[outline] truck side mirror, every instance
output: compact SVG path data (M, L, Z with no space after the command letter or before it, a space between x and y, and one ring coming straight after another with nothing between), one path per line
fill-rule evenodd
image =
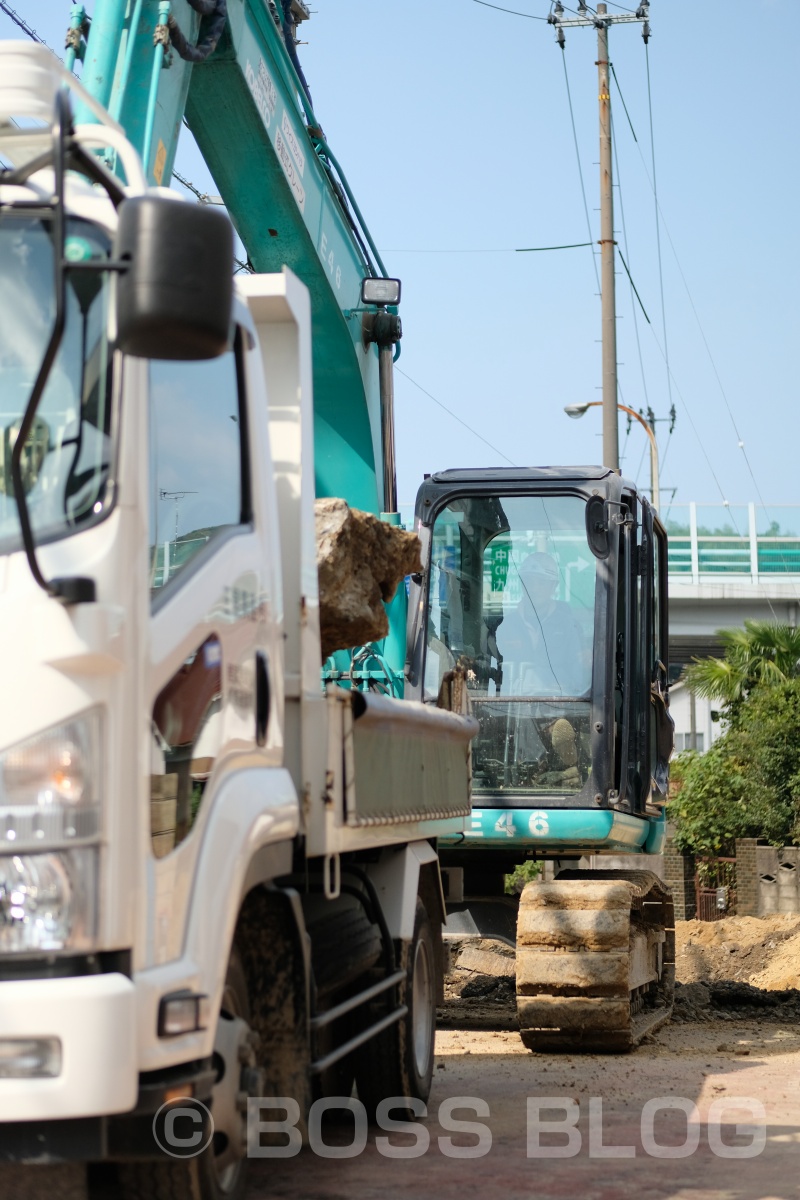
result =
M233 280L233 239L231 221L221 212L161 196L141 196L128 199L121 203L114 252L116 261L129 264L117 277L117 347L126 354L158 360L200 360L218 357L228 344L232 312Z

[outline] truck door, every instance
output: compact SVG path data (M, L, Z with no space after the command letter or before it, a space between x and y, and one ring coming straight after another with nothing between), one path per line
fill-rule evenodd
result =
M243 366L244 338L238 333L230 350L218 358L200 362L151 362L149 368L149 483L150 653L148 689L150 815L154 886L151 930L155 926L154 962L170 961L180 950L198 840L191 832L201 822L242 753L251 753L268 738L265 702L270 596L263 549L253 521Z

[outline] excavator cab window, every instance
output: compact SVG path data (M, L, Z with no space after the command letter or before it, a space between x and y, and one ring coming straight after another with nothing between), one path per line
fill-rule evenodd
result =
M445 674L458 664L465 669L474 712L481 730L473 745L473 789L476 795L501 793L510 800L536 793L579 793L591 772L590 736L592 675L597 563L587 541L584 498L575 495L481 496L453 499L439 513L433 526L423 698L435 701Z

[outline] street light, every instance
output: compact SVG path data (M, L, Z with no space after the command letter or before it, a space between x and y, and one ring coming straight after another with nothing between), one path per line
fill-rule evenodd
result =
M648 422L635 410L623 404L618 403L617 408L639 422L645 430L650 440L651 486L651 491L653 507L658 511L660 507L660 494L658 448L654 432ZM565 406L564 411L571 418L578 419L585 415L589 408L597 406L602 407L603 401L595 401Z

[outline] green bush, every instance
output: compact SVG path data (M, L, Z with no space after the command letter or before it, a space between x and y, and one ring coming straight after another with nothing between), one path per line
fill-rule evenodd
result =
M527 861L516 866L513 872L505 876L505 893L511 895L519 895L526 884L540 877L541 873L541 863L533 861Z
M668 815L675 824L677 844L684 850L713 857L732 853L736 837L757 837L778 845L800 841L800 681L797 677L773 683L761 683L751 688L746 698L728 711L729 727L704 756L690 752L680 755L672 765L672 781Z

